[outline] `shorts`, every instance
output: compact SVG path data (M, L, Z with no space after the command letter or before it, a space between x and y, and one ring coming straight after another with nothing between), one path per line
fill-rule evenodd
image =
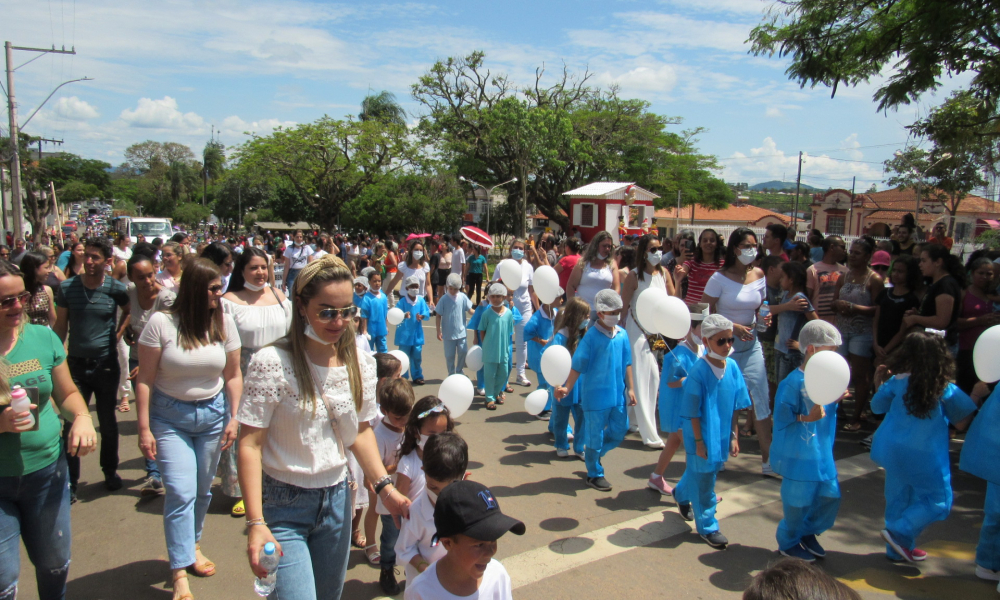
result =
M850 355L856 356L864 358L869 358L873 356L873 344L874 340L871 332L861 333L845 333L841 332L842 342L838 352L846 358Z
M761 341L761 344L763 352L768 383L775 386L780 380L777 375L775 343L774 341Z

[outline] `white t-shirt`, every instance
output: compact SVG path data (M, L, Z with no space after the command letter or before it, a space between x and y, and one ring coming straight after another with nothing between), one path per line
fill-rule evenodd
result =
M223 377L227 353L239 350L241 346L237 328L231 316L223 314L224 331L224 343L217 343L201 346L193 350L184 350L179 343L179 315L157 312L150 317L139 339L140 345L162 349L154 384L156 389L174 398L184 401L196 401L214 397L222 390L224 382Z
M289 259L289 268L295 270L304 268L307 265L309 257L315 252L308 245L296 246L291 244L287 246L283 256Z
M124 250L117 246L113 246L113 255L117 261L127 261L131 258L132 254L132 250L130 247L126 247Z
M384 466L388 467L396 464L396 455L403 437L403 432L396 432L391 430L380 420L373 428L379 453ZM378 497L376 507L376 512L381 515L387 515L390 513L385 508L380 496ZM391 478L395 485L396 478L395 473Z
M460 247L455 247L452 251L452 272L460 274L462 273L462 269L466 262L466 258L464 250Z
M422 465L422 460L415 449L400 459L397 468L397 475L404 475L408 477L410 481L410 486L406 496L413 501L423 494L425 487L425 477Z
M410 564L411 559L419 555L429 563L433 563L445 556L447 552L442 544L432 544L436 529L434 522L434 506L425 492L413 501L410 507L409 518L402 521L402 526L395 547L397 558L397 564L405 565L406 581L412 582L419 574L416 568Z
M249 364L244 381L244 390L237 418L240 423L268 430L262 450L262 466L265 473L277 480L304 488L315 489L329 487L345 480L347 472L347 459L343 450L352 445L357 437L359 422L371 420L376 414L377 365L373 357L366 355L358 356L362 381L362 404L360 410L355 409L346 367L332 368L315 368L314 378L324 381L322 399L313 407L306 407L298 395L300 385L296 380L290 353L269 345L256 353Z
M733 322L740 325L749 326L755 322L755 313L764 301L766 292L764 277L747 284L742 284L727 277L720 271L712 275L705 287L704 295L717 298L716 311Z
M432 564L412 581L408 579L404 596L404 600L450 600L454 599L481 600L512 600L512 590L510 577L501 563L492 558L485 571L478 590L473 594L466 596L458 596L450 593L441 586L436 573L437 562Z

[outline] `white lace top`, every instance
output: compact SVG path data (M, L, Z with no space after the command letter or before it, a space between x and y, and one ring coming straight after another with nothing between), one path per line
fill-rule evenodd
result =
M254 427L268 429L262 450L263 471L277 480L304 488L316 489L333 486L347 477L347 460L343 451L356 441L359 422L373 420L377 411L375 388L377 381L376 361L372 356L359 356L363 390L363 402L360 410L356 412L350 390L347 368L315 368L316 378L324 378L323 397L316 407L304 407L298 393L300 386L296 380L290 354L270 345L256 353L251 361L244 379L244 390L237 418L240 423Z

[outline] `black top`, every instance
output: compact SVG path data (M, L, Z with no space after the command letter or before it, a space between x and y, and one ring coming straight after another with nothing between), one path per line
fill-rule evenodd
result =
M920 316L936 316L936 298L943 294L951 295L954 299L952 311L946 330L945 342L950 346L958 343L958 332L954 325L960 313L962 304L961 300L962 290L961 285L951 275L946 275L931 285L923 299L920 309Z
M912 239L911 244L908 248L904 248L895 240L891 240L892 248L891 254L894 256L903 255L908 255L912 256L915 249L916 249L917 245Z
M900 330L906 311L919 307L920 303L913 291L902 295L897 295L893 292L893 288L885 288L875 302L880 308L878 327L876 334L878 345L884 348Z

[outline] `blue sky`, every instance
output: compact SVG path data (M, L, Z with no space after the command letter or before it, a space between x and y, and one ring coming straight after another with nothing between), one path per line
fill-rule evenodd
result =
M265 134L276 126L307 122L326 114L337 117L355 113L368 89L393 91L409 112L420 110L409 94L409 86L437 60L484 49L488 66L527 84L542 62L554 77L564 62L577 74L589 70L596 86L620 85L622 96L646 99L657 113L684 118L681 128L704 127L700 149L719 158L725 180L754 182L795 178L799 150L807 152L802 181L818 187L850 187L854 175L861 191L883 179L881 162L907 143L906 125L942 100L955 81L921 103L895 112L877 113L871 99L874 84L840 89L832 100L828 88L801 89L785 77L786 60L749 56L745 40L770 3L757 0L540 0L340 3L293 1L236 2L227 0L128 2L105 0L0 0L2 38L22 47L76 46L77 56L47 55L17 71L16 87L21 123L60 82L89 75L96 80L64 86L26 127L26 133L65 140L64 150L118 164L127 146L147 139L188 143L199 156L213 125L226 145L241 144L247 130ZM15 51L16 65L35 56Z

